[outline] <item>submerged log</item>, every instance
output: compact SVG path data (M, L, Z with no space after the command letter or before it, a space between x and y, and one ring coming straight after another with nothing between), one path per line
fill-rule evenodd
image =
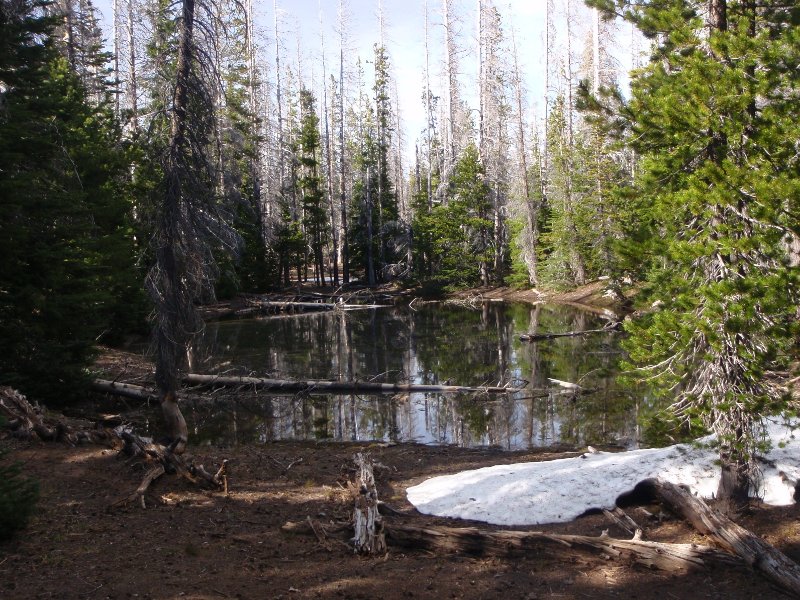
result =
M776 548L754 534L708 506L703 500L694 496L686 489L660 479L650 479L640 484L651 489L657 498L688 521L700 532L710 537L723 548L741 558L743 562L774 583L800 597L800 566Z
M358 478L356 482L354 518L354 548L357 553L372 555L384 555L387 549L382 517L379 512L379 504L373 471L373 465L368 455L357 453L354 458L358 471Z
M621 326L620 322L613 322L600 329L595 329L580 331L575 331L559 333L541 333L521 334L518 338L522 341L527 341L531 342L551 339L563 337L573 337L599 333L611 333L619 331Z
M562 555L566 552L583 551L605 554L616 559L630 558L636 563L666 571L674 571L702 567L712 564L738 564L737 559L712 547L693 544L679 544L644 541L635 537L629 540L611 538L605 532L599 536L588 536L505 530L501 531L485 530L472 527L464 528L440 527L419 527L403 525L386 525L385 530L390 544L410 548L463 553L482 556L520 556L528 554L539 554Z
M416 384L398 384L357 381L340 381L314 380L298 381L251 377L187 374L182 378L185 383L193 385L203 385L225 387L253 387L274 391L295 392L314 392L361 393L407 393L420 392L443 393L481 393L494 394L523 392L525 388L507 387L480 387Z

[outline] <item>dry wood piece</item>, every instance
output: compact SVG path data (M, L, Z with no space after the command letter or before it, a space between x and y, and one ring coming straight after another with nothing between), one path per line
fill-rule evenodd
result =
M228 489L227 472L228 460L223 460L219 469L213 474L207 471L202 464L195 465L192 458L175 452L176 443L169 446L154 443L131 432L122 430L118 433L125 443L122 452L131 456L140 458L154 466L148 471L138 489L132 494L114 503L111 507L117 507L132 503L139 499L140 506L145 507L144 495L152 482L164 473L175 473L195 484L211 489L220 490L227 494Z
M407 393L420 392L443 393L485 393L490 394L522 392L525 388L507 387L477 387L442 385L408 384L398 384L357 381L337 381L317 380L295 381L253 377L225 376L194 374L187 374L182 378L185 383L193 385L205 385L225 387L244 387L249 386L273 391L300 392L377 393Z
M82 443L99 443L112 444L114 435L109 429L90 429L82 430L73 428L62 419L47 418L43 410L37 405L32 405L25 396L10 387L2 386L0 390L0 413L7 418L9 427L15 437L23 439L38 439L44 441L59 441L74 445Z
M642 534L642 528L626 513L621 509L617 507L610 511L605 509L602 511L606 518L636 539L640 539Z
M369 555L384 554L387 550L382 518L379 513L379 503L371 459L361 453L357 453L354 458L358 471L358 478L356 482L354 520L354 547L356 552Z
M708 506L703 500L694 496L686 489L660 479L650 479L639 485L650 486L658 499L687 520L700 532L710 537L723 548L741 558L743 562L773 582L796 595L800 596L800 566L776 548Z
M561 555L577 550L603 553L613 558L629 558L642 565L663 570L672 571L701 567L711 564L738 564L737 559L712 547L693 544L675 544L643 541L639 539L625 540L611 538L605 533L598 537L574 535L551 534L539 532L482 530L477 528L419 527L399 525L386 525L387 540L393 545L421 549L482 555L518 556L530 553L546 553Z
M620 322L613 322L600 329L596 329L580 331L575 331L559 333L541 333L521 334L518 338L522 341L527 341L531 342L552 339L562 337L573 337L599 333L611 333L619 331L621 326Z

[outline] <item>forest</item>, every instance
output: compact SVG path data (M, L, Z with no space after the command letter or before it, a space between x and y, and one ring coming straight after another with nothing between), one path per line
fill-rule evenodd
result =
M646 384L649 395L664 401L672 428L715 434L722 475L716 496L727 513L741 512L759 475L758 457L767 445L764 417L795 414L800 308L800 121L800 7L782 0L542 0L542 54L533 59L522 51L514 4L490 0L423 0L416 8L425 43L414 50L426 65L415 81L418 107L403 107L383 3L377 2L371 54L356 52L349 2L336 1L337 23L321 23L300 24L321 40L312 60L299 48L310 39L287 26L292 7L273 0L273 22L266 24L253 0L114 0L106 16L89 0L0 0L0 382L51 408L64 408L88 396L93 384L92 366L101 348L121 346L133 339L149 339L157 393L168 438L157 455L179 472L190 433L177 399L192 362L188 350L204 323L198 308L238 296L304 288L342 293L357 289L407 290L413 296L438 298L460 290L508 287L558 292L602 280L608 299L626 313L620 377ZM422 130L408 130L404 113L423 114ZM218 484L221 471L197 476ZM111 36L104 40L103 19L111 24Z

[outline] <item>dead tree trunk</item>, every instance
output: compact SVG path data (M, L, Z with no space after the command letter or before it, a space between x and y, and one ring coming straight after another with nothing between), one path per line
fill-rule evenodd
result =
M385 554L387 550L382 518L379 513L377 491L374 478L372 462L368 455L358 453L353 457L359 471L356 492L354 516L354 548L357 553L373 555Z
M522 392L525 388L503 387L475 387L444 385L382 383L363 381L338 381L312 380L298 381L236 376L225 376L194 374L188 374L183 377L184 382L191 385L204 385L224 387L252 387L277 391L290 392L297 392L356 393L360 392L381 393L408 393L419 392L442 393L481 393L492 394Z
M520 556L528 554L547 554L561 556L566 553L573 554L575 550L606 554L616 559L628 557L642 565L663 570L672 571L701 567L711 564L734 564L738 562L735 558L712 547L693 544L675 544L644 541L635 537L630 540L613 539L605 533L599 536L589 536L554 534L540 532L483 530L478 528L420 527L400 525L387 525L386 534L390 544L405 547L486 556Z
M776 548L708 506L703 500L694 496L684 488L660 479L652 479L642 483L652 488L657 498L687 520L700 532L710 537L723 548L739 557L749 566L784 589L800 597L800 566Z

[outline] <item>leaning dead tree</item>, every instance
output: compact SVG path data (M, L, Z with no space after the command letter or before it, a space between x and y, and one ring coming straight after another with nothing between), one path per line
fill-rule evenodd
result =
M214 68L213 54L206 53L197 39L205 40L208 30L200 21L197 35L195 0L182 0L177 21L178 40L173 93L169 94L169 138L162 158L163 180L159 189L160 209L153 243L156 262L148 274L146 284L155 306L154 336L156 371L155 377L166 428L174 453L183 453L188 437L187 426L177 402L181 371L186 365L188 348L193 336L202 326L194 305L213 293L214 261L211 242L233 248L235 238L220 207L225 205L216 197L214 186L216 180L214 162L209 155L216 127L213 100L215 96L207 84L218 80ZM169 57L163 56L165 68L170 69Z

